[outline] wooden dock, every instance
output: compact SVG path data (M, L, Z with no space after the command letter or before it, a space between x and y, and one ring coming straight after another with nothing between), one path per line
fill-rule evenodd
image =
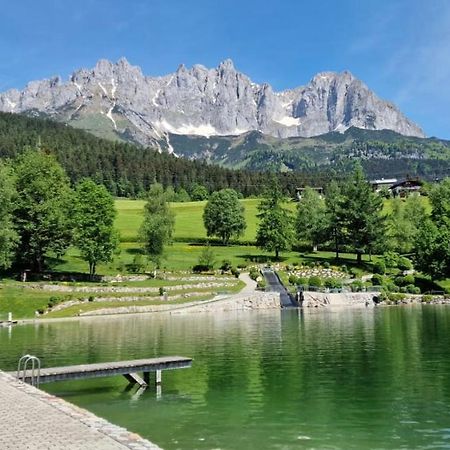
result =
M26 382L33 382L33 377L39 376L38 384L57 381L104 377L116 375L122 375L131 383L136 383L144 387L150 385L150 373L155 372L155 382L157 385L161 383L161 374L163 370L172 370L192 367L192 359L178 356L164 357L114 362L88 364L47 368L41 368L37 376L37 370L33 373L30 369L19 372L10 372L10 374ZM143 372L143 377L138 376L138 372Z

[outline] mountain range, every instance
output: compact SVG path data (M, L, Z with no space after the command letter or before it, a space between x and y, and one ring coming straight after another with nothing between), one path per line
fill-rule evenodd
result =
M59 77L31 82L22 90L12 89L0 94L0 111L50 118L90 132L101 137L129 142L192 158L205 158L213 161L225 158L230 161L230 155L215 155L217 148L224 149L217 142L227 141L230 149L236 141L249 140L255 143L262 140L285 142L290 139L309 138L329 133L342 133L353 128L368 130L388 130L410 137L425 137L422 129L402 114L395 105L378 97L361 81L348 72L337 73L327 72L319 73L306 85L279 92L274 91L268 83L258 84L237 70L231 60L226 60L213 70L197 64L190 69L181 64L175 73L159 77L145 76L140 69L123 58L116 63L101 59L93 69L81 69L74 72L66 82ZM198 152L192 151L192 143L201 140Z

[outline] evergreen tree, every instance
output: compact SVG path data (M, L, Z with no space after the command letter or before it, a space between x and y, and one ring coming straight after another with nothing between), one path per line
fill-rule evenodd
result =
M161 184L153 184L149 191L146 204L144 210L144 218L139 233L141 242L143 243L144 252L155 265L155 267L159 266L162 257L163 257L165 246L171 243L175 222L175 217L173 212L170 208L167 201L166 194Z
M366 180L361 166L357 164L350 179L344 184L342 192L344 197L342 208L344 215L346 226L345 232L346 236L346 240L356 253L359 265L362 259L362 254L367 253L371 255L374 249L381 241L385 232L385 217L381 214L383 206L383 201L381 197L372 191L370 184Z
M339 255L341 248L345 241L346 235L346 223L344 207L344 196L342 195L341 188L335 181L332 181L327 188L325 198L325 231L333 243L336 259L339 259Z
M77 185L74 200L73 216L74 226L74 243L80 250L82 258L89 263L89 273L91 280L96 272L96 267L98 263L103 263L110 262L115 252L117 251L119 242L118 235L114 228L114 220L116 216L116 212L113 199L104 186L96 184L91 180L87 179L82 181Z
M326 212L325 205L318 192L311 188L306 188L303 193L302 197L298 204L297 211L296 225L297 237L299 241L306 241L313 247L313 251L317 251L317 245L323 240L326 223Z
M293 220L291 212L282 205L288 200L283 196L278 182L276 178L272 177L263 199L258 207L259 212L258 216L260 221L257 231L256 244L259 248L269 252L275 252L275 257L278 258L281 251L287 251L291 249L294 237L293 224Z

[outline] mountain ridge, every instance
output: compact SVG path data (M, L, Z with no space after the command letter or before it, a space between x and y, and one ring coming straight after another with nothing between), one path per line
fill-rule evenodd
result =
M361 81L347 71L341 73L329 72L318 73L304 86L277 92L267 83L256 84L246 75L236 70L233 62L227 59L211 70L199 64L189 68L181 64L174 73L158 77L146 77L139 67L132 65L123 57L115 63L100 59L93 69L75 70L66 82L59 77L30 82L23 90L12 89L0 94L0 111L48 117L91 132L99 136L156 147L161 151L175 152L170 135L205 136L233 136L256 130L275 138L310 137L334 131L342 132L353 126L371 130L389 129L408 136L425 137L423 131L399 111L393 104L378 97Z

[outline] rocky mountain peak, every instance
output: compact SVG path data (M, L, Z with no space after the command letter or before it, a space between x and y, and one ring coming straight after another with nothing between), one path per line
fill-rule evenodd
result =
M181 64L173 74L155 78L144 76L140 68L129 63L124 57L114 63L105 59L99 60L93 69L81 69L73 73L66 83L58 77L29 83L22 91L12 90L0 94L0 111L30 114L41 114L87 129L99 135L114 138L130 139L145 145L166 143L162 146L170 151L170 134L203 135L235 135L254 130L276 137L314 136L332 131L343 131L353 126L368 129L389 129L406 135L423 136L422 130L403 115L394 105L379 98L363 83L349 72L323 72L316 74L306 86L276 93L268 83L260 85L252 82L247 76L236 70L232 60L226 59L213 70L196 64L190 69Z

